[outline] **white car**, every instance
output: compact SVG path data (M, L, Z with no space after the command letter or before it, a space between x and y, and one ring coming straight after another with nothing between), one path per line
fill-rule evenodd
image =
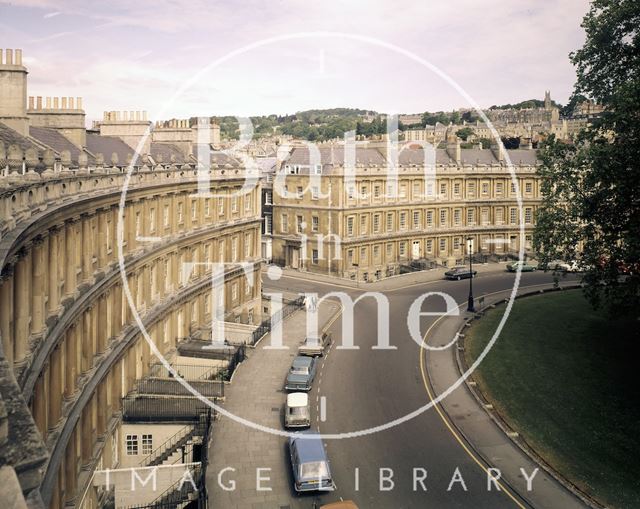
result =
M578 272L580 269L577 261L573 260L573 261L568 262L561 260L555 260L550 262L549 262L547 266L549 270L552 270L566 272Z
M306 337L303 343L299 346L298 355L313 356L311 357L323 356L326 347L330 344L331 340L331 334L323 333L320 337L314 336L310 336Z
M287 395L287 400L285 410L285 428L308 428L311 424L308 394L304 393L296 392Z

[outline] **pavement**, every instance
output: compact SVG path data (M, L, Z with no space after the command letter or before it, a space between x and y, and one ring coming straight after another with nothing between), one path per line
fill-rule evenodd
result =
M209 445L209 462L206 481L210 507L228 509L311 509L315 496L296 496L294 492L286 437L251 428L228 417L222 416L214 423ZM266 427L283 431L283 409L286 399L286 392L283 388L286 375L299 345L305 339L306 325L306 311L298 310L284 321L283 345L289 349L270 349L271 335L266 335L253 350L248 350L248 357L234 374L232 382L227 388L223 408L234 415ZM321 329L339 312L339 306L331 302L323 302L318 308L318 322ZM259 484L264 490L258 489L258 477L266 478ZM235 481L234 490L229 489ZM316 408L312 405L312 416Z
M312 509L314 503L328 503L342 498L354 500L362 508L456 508L491 509L512 508L580 508L586 505L541 469L534 478L532 491L528 491L521 467L528 476L538 467L501 431L463 383L438 405L427 408L434 397L447 389L459 377L454 348L426 352L408 335L406 316L413 301L426 292L447 292L459 305L466 303L469 281L443 281L443 269L409 274L370 283L361 283L285 269L277 282L263 276L265 290L324 293L342 291L354 299L365 291L378 291L389 299L389 337L395 350L375 350L379 333L375 316L379 310L374 299L362 299L354 309L354 331L348 331L359 350L338 350L343 338L342 319L331 320L338 307L326 300L320 306L320 325L329 322L334 341L328 355L324 356L311 396L313 425L324 434L340 435L339 439L324 440L337 486L335 493L317 496L297 496L293 490L285 437L250 429L225 417L215 423L211 444L207 486L212 508ZM268 350L268 335L238 370L227 392L226 409L261 424L282 430L283 382L295 350ZM483 296L486 303L506 297L513 285L514 275L505 272L504 263L473 266L479 273L473 281L475 297ZM428 344L438 346L449 344L465 317L464 311L459 317L422 317L421 328ZM284 322L284 345L294 347L305 337L305 311L298 311ZM553 285L551 274L523 273L520 286L525 292ZM226 467L236 468L236 472L223 471L222 483L236 482L235 491L223 491L216 476ZM489 486L487 467L500 468L499 488ZM271 491L256 490L256 475L270 476L264 483ZM423 309L443 311L443 304L426 300ZM325 401L325 419L321 422L316 404L323 396ZM425 482L416 484L416 470L425 475ZM452 482L458 472L465 482ZM393 471L391 483L382 479ZM256 468L271 468L258 475Z
M522 469L529 475L541 466L531 459L497 424L474 396L466 383L461 383L459 387L441 400L440 407L444 412L443 419L453 426L452 432L456 434L461 441L461 447L466 442L471 449L470 453L480 459L484 464L500 470L502 477L511 488L517 490L520 497L533 507L575 509L589 507L540 467L534 479L534 488L529 492L523 478ZM454 348L443 350L428 350L425 354L426 361L425 368L434 397L444 393L462 377L455 356L464 354ZM464 312L460 317L446 318L438 322L429 333L426 344L437 347L447 342L448 338L454 338L461 325L472 314ZM485 297L485 306L500 302L509 297L511 290L494 293ZM551 287L549 284L542 284L536 288L526 287L517 293L520 294Z

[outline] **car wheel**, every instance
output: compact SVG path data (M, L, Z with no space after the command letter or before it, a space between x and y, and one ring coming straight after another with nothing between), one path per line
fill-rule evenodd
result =
M457 276L457 280L460 281L461 279L461 277L459 276Z

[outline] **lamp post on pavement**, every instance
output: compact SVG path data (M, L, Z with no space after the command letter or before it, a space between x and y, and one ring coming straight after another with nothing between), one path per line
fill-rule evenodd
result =
M475 313L475 309L474 302L472 281L473 279L472 256L473 254L473 238L468 236L467 241L467 249L469 256L470 272L469 283L469 287L468 304L467 311Z

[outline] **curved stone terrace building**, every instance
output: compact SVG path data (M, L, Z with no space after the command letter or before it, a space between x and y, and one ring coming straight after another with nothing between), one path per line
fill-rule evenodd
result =
M142 112L106 117L99 131L85 131L81 100L33 98L27 109L26 72L20 51L6 50L0 60L0 449L0 462L4 493L21 492L31 507L101 507L100 490L90 489L94 470L118 467L127 449L121 432L124 400L158 362L137 326L125 294L118 261L118 215L122 189L127 179L126 169L138 140L149 124ZM156 348L170 361L178 356L179 342L209 331L214 311L210 263L224 263L224 315L226 321L249 324L260 322L260 187L241 193L245 173L237 159L212 153L206 184L210 196L201 198L202 187L191 150L152 140L133 168L125 200L122 246L125 273L132 300Z

